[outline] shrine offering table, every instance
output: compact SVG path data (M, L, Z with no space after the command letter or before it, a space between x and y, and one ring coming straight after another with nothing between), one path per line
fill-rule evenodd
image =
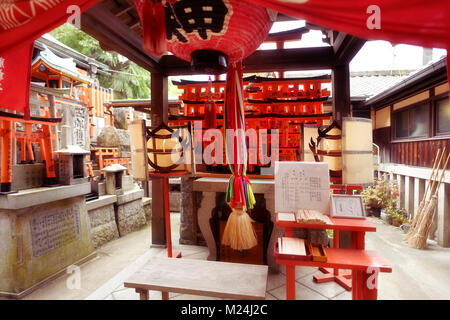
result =
M352 300L377 300L377 277L379 272L392 272L392 269L387 262L374 251L370 251L354 249L340 249L331 248L326 250L327 256L327 262L318 262L314 261L280 258L276 258L277 264L282 264L286 266L286 278L287 300L295 300L295 267L298 266L324 267L342 269L352 269ZM274 256L278 256L277 250Z
M125 281L124 286L130 288L135 288L136 292L140 294L140 300L148 300L148 291L151 290L161 291L163 300L167 300L170 292L216 297L227 299L245 299L260 300L265 299L267 281L268 267L259 265L232 263L190 259L159 258L153 258L128 279Z
M326 273L322 275L315 275L314 280L319 283L333 280L348 290L353 289L352 295L353 299L367 299L376 297L376 293L372 291L368 293L363 290L360 293L362 277L366 277L366 273L355 270L361 267L374 267L370 260L359 260L367 263L359 266L350 260L347 260L341 265L335 262L344 262L336 260L330 263L330 257L328 257L328 262L319 264L311 261L298 261L297 264L291 261L288 269L288 264L286 264L286 273L293 272L289 277L295 277L295 269L295 265L299 265L318 266L321 271ZM347 250L345 249L339 249L339 231L350 231L352 234L352 250L356 250L361 252L365 252L365 232L376 232L376 227L366 219L338 218L330 218L332 224L312 224L300 223L289 221L280 221L277 214L276 224L278 227L285 228L285 237L292 237L294 228L315 229L326 229L336 231L333 233L333 249L327 249L327 255L336 250ZM288 292L288 296L295 300L295 287L294 285L295 279L287 279ZM340 273L338 269L352 269L351 273ZM334 256L338 258L352 258L347 254L344 256ZM281 260L277 259L277 264L284 264ZM289 292L289 282L292 285L291 292ZM363 297L363 293L369 295ZM352 282L347 278L352 278Z

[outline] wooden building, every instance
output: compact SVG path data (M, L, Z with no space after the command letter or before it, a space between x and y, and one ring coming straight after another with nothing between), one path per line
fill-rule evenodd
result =
M400 187L400 206L405 208L410 216L414 216L425 189L425 180L429 177L438 148L450 150L450 107L446 60L444 58L415 72L394 86L365 101L362 107L370 110L373 123L373 140L380 148L381 163L379 169L381 173L388 174L392 179L396 179ZM450 177L447 173L439 191L438 213L435 218L431 237L443 246L450 246Z

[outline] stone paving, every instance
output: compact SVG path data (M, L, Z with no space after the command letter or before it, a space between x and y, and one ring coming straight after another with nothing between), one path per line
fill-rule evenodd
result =
M403 235L399 229L385 224L379 219L369 218L377 227L377 232L366 234L366 249L378 251L393 266L393 274L381 273L379 277L379 299L448 299L450 295L450 248L442 248L431 242L427 250L420 250L409 248L402 240ZM24 299L78 299L101 300L137 300L140 296L132 289L124 288L123 282L151 257L160 256L166 256L166 250L162 248L149 248L151 239L151 228L148 226L143 229L108 243L96 250L98 254L96 258L80 266L81 270L81 289L69 290L66 285L69 275L64 275L54 280L30 294ZM316 268L296 267L296 299L301 300L351 300L351 292L347 291L334 282L318 284L313 282L312 276L320 271ZM206 259L208 252L207 248L202 246L178 245L179 231L179 213L172 213L172 239L175 251L181 251L183 258L194 259ZM269 273L267 285L266 299L279 299L284 300L286 296L285 272L282 266L279 274ZM209 297L170 293L169 299L213 299ZM150 299L161 299L161 293L156 291L150 291Z
M319 284L313 283L313 275L319 273L318 268L296 267L296 296L298 300L325 300L329 299L346 300L351 300L351 292L345 290L334 282ZM159 248L150 248L146 253L116 276L86 298L90 300L138 300L139 296L134 290L123 286L123 281L150 258L157 256L166 257L166 250ZM206 259L208 255L208 247L187 245L177 245L179 236L179 214L172 212L172 240L174 244L174 251L182 251L182 258L193 259ZM268 273L266 299L273 300L282 300L286 299L285 270L281 267L280 273ZM169 293L169 299L180 300L193 300L216 299L216 298L184 294ZM157 291L150 291L149 299L161 299L161 292Z

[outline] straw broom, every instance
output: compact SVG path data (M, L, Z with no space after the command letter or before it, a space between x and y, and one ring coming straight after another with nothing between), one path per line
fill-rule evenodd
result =
M417 232L417 228L422 224L422 220L424 216L425 210L428 204L431 200L432 194L433 196L433 191L438 178L439 173L439 169L444 158L446 147L444 147L444 148L439 161L437 165L435 174L433 178L432 177L432 182L430 192L424 203L423 209L422 210L418 216L416 222L415 229L411 235L416 233Z
M439 189L444 177L450 155L449 154L444 165L439 182L431 199L427 204L423 212L423 217L418 226L416 231L413 236L411 236L407 243L412 247L420 249L426 248L427 244L427 240L437 204L437 196Z
M417 212L412 221L410 230L408 232L405 237L407 241L411 235L412 236L419 221L421 220L423 211L424 208L428 197L428 192L430 188L432 180L434 181L437 177L437 170L435 174L435 170L439 167L445 152L445 146L442 154L440 158L439 157L440 153L440 148L438 149L433 165L432 171L429 179L428 180L426 189L422 199L419 205L418 211ZM438 158L439 158L439 162L438 163Z
M229 217L223 234L222 240L222 244L230 246L234 249L239 250L246 250L252 248L257 245L257 240L255 232L252 225L253 220L246 212L245 207L236 207L232 208L232 212Z

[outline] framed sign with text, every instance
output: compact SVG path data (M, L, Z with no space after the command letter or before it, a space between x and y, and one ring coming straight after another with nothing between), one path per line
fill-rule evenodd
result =
M331 197L331 206L332 208L331 212L331 216L337 218L357 218L362 219L366 217L364 204L363 197L359 195L352 195L332 194Z

